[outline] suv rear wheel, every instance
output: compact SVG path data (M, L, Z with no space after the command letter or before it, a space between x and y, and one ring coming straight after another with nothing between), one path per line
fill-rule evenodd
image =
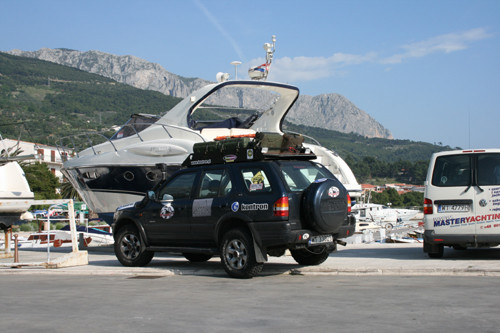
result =
M329 257L330 251L328 251L326 247L322 246L320 247L316 247L309 249L290 250L292 256L297 263L301 265L319 265L323 263Z
M115 240L114 247L115 254L119 261L125 266L145 266L151 261L154 256L154 252L145 250L145 246L142 242L138 231L135 227L128 225L123 228L119 231Z
M238 278L251 278L257 275L263 268L263 263L257 263L251 234L247 230L238 228L227 231L222 238L220 251L221 255L221 260L225 270L230 276Z

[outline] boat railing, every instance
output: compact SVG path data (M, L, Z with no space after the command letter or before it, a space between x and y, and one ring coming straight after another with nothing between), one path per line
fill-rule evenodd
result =
M310 136L306 135L305 135L301 133L290 131L286 131L286 133L295 134L299 134L303 136L303 137L312 141L313 141L313 143L319 146L322 146L320 142L314 138Z
M155 122L157 123L141 123L125 124L120 129L121 132L124 128L131 128L134 134L126 136L122 138L113 138L114 135L109 137L103 133L107 132L88 132L62 137L57 145L57 148L64 161L68 156L74 154L79 157L79 152L83 151L84 149L91 148L94 155L98 154L94 147L97 145L105 143L109 143L114 151L117 152L118 150L116 143L123 139L134 137L138 138L142 143L144 140L144 129L151 127L162 127L164 132L168 135L169 139L175 137L171 134L172 129L183 131L199 138L203 141L206 141L204 137L198 132L185 127L161 123ZM85 136L87 144L83 147L79 147L82 141L77 139ZM148 127L138 130L136 126L144 126ZM97 137L100 139L91 139Z

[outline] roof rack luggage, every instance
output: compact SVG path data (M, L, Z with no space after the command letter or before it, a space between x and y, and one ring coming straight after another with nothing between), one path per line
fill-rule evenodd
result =
M183 166L190 166L239 162L254 161L266 159L313 159L317 157L307 148L303 146L304 137L299 134L288 134L257 132L257 133L244 135L216 137L213 141L197 143L193 145L193 151L183 163Z

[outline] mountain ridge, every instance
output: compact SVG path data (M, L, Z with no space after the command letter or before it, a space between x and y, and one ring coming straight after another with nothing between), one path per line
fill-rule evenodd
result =
M35 51L12 50L5 53L14 55L44 60L71 67L110 78L118 82L124 83L141 89L157 91L167 95L184 98L193 91L212 82L197 78L185 78L167 71L161 65L147 61L132 55L119 56L95 50L85 52L67 49L54 49L45 48ZM347 133L353 133L372 138L380 138L393 139L392 135L389 130L379 123L366 112L356 107L351 101L339 94L332 93L314 96L304 95L300 96L288 114L286 120L295 124L322 128Z

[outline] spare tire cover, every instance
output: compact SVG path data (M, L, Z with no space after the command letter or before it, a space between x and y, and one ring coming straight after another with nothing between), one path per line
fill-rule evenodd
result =
M302 216L304 221L306 221L310 228L318 232L325 233L337 233L347 217L347 191L341 182L336 179L328 179L324 178L311 183L309 187L304 191L302 199Z

